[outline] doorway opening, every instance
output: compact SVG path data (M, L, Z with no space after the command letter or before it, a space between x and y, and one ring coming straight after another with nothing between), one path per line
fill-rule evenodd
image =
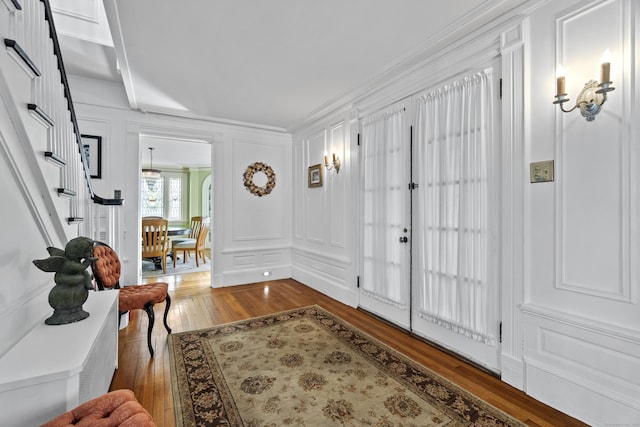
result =
M157 171L157 176L140 176L140 222L149 217L159 217L167 221L167 239L162 241L163 255L148 256L144 251L139 252L142 278L161 276L173 276L196 272L210 272L212 267L210 234L212 214L211 144L205 141L186 140L175 137L140 135L140 150L143 168L151 169L151 158L147 155L149 148L153 148L153 169Z

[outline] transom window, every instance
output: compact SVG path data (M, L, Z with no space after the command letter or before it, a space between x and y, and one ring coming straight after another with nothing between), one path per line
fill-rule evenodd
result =
M161 178L141 178L141 190L142 216L159 216L167 219L171 222L181 223L186 221L187 211L187 199L186 195L187 187L187 178L185 173L177 172L167 172L163 171Z

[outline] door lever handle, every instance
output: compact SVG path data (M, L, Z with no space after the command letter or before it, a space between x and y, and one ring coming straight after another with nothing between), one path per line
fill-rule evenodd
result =
M405 236L403 236L399 238L400 243L406 243L408 242L408 238Z

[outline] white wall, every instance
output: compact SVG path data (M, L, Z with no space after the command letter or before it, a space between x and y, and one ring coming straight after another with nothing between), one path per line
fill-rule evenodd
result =
M638 168L640 161L638 111L638 5L636 1L609 0L590 2L551 2L531 15L529 45L532 61L527 69L530 94L526 104L528 125L526 162L555 159L555 183L525 184L525 264L522 302L525 388L529 394L596 425L640 422L640 322L638 261L640 253L639 227ZM577 112L562 114L551 102L555 86L554 71L559 62L567 69L567 91L573 100L589 79L599 80L600 55L609 47L613 55L611 77L616 87L594 122L588 122Z
M354 196L357 190L357 175L354 171L353 145L357 134L357 121L351 122L350 113L338 113L310 128L294 134L293 164L294 174L293 196L294 208L293 234L294 236L292 277L305 283L324 293L353 306L357 305L356 276L357 276L353 259L354 227L353 229ZM308 167L324 162L324 152L327 152L330 162L334 152L342 162L339 172L322 167L323 183L321 187L308 187Z
M410 72L393 71L379 88L371 88L370 100L363 99L350 106L354 117L373 106L383 106L435 84L450 75L464 72L470 57L492 49L502 57L503 92L502 109L502 271L501 275L503 332L502 355L502 379L548 404L593 425L632 425L640 423L640 320L638 262L640 251L638 232L640 222L638 122L638 25L639 5L633 0L600 0L588 2L529 2L530 9L497 19L494 25L454 41L418 62L405 64ZM321 189L309 189L303 184L308 166L320 162L322 151L331 145L331 128L336 122L349 128L348 113L335 113L294 133L294 277L347 303L358 304L354 279L358 271L357 204L352 203L357 191L357 160ZM588 122L577 112L563 114L553 103L557 61L568 67L567 89L573 101L587 79L599 80L600 56L607 46L613 51L612 79L616 88L594 122ZM530 184L529 163L555 160L555 182ZM345 213L345 225L334 229L333 212ZM350 190L332 187L351 173ZM347 135L357 133L355 121Z
M221 142L214 145L213 210L222 220L216 222L213 236L214 256L214 286L250 283L270 279L291 277L291 177L290 168L291 150L290 135L247 132L226 133ZM245 188L243 176L247 167L256 162L266 163L276 174L276 185L270 194L260 197L251 193ZM253 178L257 186L261 184L257 173Z
M139 145L139 136L143 135L208 142L212 144L212 178L214 187L213 214L213 285L220 286L265 280L264 271L269 271L271 279L290 277L291 215L291 179L290 174L291 136L283 133L218 124L212 122L142 113L128 109L122 87L105 82L71 76L70 83L81 132L103 135L103 178L93 183L98 194L112 195L115 189L121 190L125 202L120 215L122 226L114 244L123 262L123 283L136 283L140 271L139 248L139 173L142 154ZM272 193L263 197L257 197L248 192L243 185L243 173L248 165L261 160L271 166L276 174L276 186Z

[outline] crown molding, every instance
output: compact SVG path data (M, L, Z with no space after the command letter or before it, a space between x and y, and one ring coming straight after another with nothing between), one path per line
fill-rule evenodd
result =
M422 44L406 54L361 85L323 104L302 120L286 128L290 133L294 133L327 118L349 105L357 106L358 110L362 110L362 104L391 87L398 89L406 89L400 94L394 92L394 99L410 95L410 90L418 91L424 88L424 84L430 81L424 76L417 76L417 71L421 71L435 64L434 69L444 68L439 62L451 52L477 42L481 37L496 36L487 42L492 45L497 41L496 54L498 54L501 30L506 25L512 25L516 20L521 20L530 13L551 0L505 0L493 1L487 0L475 9L460 18L429 39L425 40Z

